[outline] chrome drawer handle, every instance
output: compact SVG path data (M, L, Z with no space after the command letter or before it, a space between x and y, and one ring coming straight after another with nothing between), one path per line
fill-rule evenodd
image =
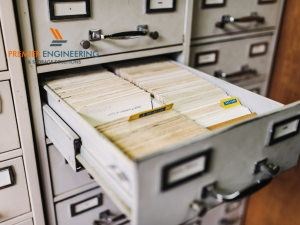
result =
M89 40L83 40L80 42L81 46L85 49L88 49L90 46L90 41L107 40L125 40L138 38L147 36L148 34L148 26L146 25L138 25L137 27L137 31L130 31L120 32L108 35L102 35L101 33L101 29L97 29L89 30ZM154 40L155 40L159 37L159 33L156 31L150 33L150 37Z
M215 71L214 74L215 77L219 77L228 78L235 77L248 74L253 74L251 75L257 74L257 71L254 69L249 68L247 65L243 65L245 66L242 66L240 71L238 71L228 74L221 71Z
M279 172L280 168L279 166L275 166L271 164L266 165L266 160L260 161L262 162L257 163L255 171L256 175L255 180L251 185L242 190L234 192L235 193L229 194L223 194L219 193L216 189L216 183L211 184L203 188L202 197L204 199L211 197L215 198L219 202L232 202L240 200L253 194L268 185L272 180L274 175L275 175Z
M265 18L260 16L256 13L252 13L250 14L252 15L238 18L235 18L229 15L223 15L221 21L217 22L215 25L217 28L224 29L226 24L229 23L241 23L252 22L256 22L261 23L261 24L265 22Z
M92 32L91 37L92 39L90 40L104 40L108 39L117 40L121 40L132 39L142 37L147 35L147 33L143 31L129 31L116 33L108 35L99 35L91 31Z
M146 36L148 33L148 26L146 25L141 25L137 26L137 31L130 31L120 32L108 35L102 35L101 33L101 29L99 29L89 30L89 39L90 41L103 40L111 39L114 40L121 40L132 39Z

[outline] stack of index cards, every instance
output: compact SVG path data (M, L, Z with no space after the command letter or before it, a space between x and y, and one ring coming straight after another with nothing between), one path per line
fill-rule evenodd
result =
M145 59L139 60L135 60L127 62L122 62L112 63L107 66L118 75L131 82L148 92L158 100L165 104L175 103L173 109L194 120L199 124L205 127L211 126L220 123L249 114L251 113L249 109L241 105L236 106L226 109L221 106L220 101L226 99L230 98L225 91L211 83L197 76L191 72L167 60L158 58L156 60L152 58L148 63Z
M93 71L83 72L57 77L47 81L44 83L61 98L86 119L90 124L94 126L124 117L128 117L133 114L152 109L152 106L150 94L144 91L127 81L104 69L100 69Z

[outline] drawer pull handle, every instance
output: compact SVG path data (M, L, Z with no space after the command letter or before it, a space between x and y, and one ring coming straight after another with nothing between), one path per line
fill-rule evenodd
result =
M123 220L127 219L125 218L127 217L123 214L121 214L117 216L113 216L110 211L111 210L106 210L102 212L99 215L100 220L95 220L93 224L94 225L108 224ZM121 223L122 224L127 224L129 221L126 220L125 222Z
M137 31L130 31L120 32L108 35L102 35L101 33L101 29L97 29L91 30L89 31L89 35L90 41L101 40L111 39L114 40L121 40L132 39L146 36L148 33L148 26L146 25L140 25L138 26L137 27Z
M221 21L217 22L215 25L217 28L224 29L226 24L229 23L241 23L254 22L263 23L265 22L265 18L260 16L256 13L252 13L250 14L252 15L238 18L235 18L229 15L223 15Z
M0 168L0 190L16 185L14 184L16 183L14 171L12 166L7 166L9 167Z
M240 76L248 74L253 74L251 75L257 74L257 71L254 69L249 68L246 64L245 66L242 66L240 71L235 72L228 74L221 71L215 71L214 74L215 77L229 78L234 77Z
M262 161L256 164L256 170L255 168L256 177L255 181L250 185L244 189L239 191L237 191L231 194L223 194L219 193L216 189L216 183L211 184L203 188L202 194L202 198L205 199L209 197L213 197L215 199L219 202L232 202L240 200L253 194L268 185L272 180L274 175L276 175L279 171L280 167L279 166L275 166L271 164L266 165L266 160L262 160Z
M238 218L234 219L222 219L219 221L219 225L233 225L237 223L240 219Z
M88 49L90 46L90 42L88 41L109 40L107 39L116 40L123 40L139 38L148 35L148 26L146 25L138 25L137 27L137 31L130 31L120 32L108 35L102 35L101 33L101 29L97 29L89 30L89 40L83 40L80 42L81 46L85 49ZM159 36L158 32L154 31L156 32L151 32L151 38L155 40L155 38L156 40Z

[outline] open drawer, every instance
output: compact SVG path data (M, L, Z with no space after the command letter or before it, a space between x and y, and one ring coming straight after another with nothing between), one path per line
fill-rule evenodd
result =
M49 117L45 123L47 135L62 133L68 133L64 135L57 135L57 141L52 137L48 137L55 143L64 141L70 143L69 152L75 165L81 163L120 209L131 221L133 225L168 224L173 225L182 223L204 213L222 202L230 202L248 196L271 182L273 175L284 172L297 164L300 148L299 126L300 106L299 102L286 106L189 67L173 62L221 88L231 96L237 97L244 106L257 113L257 116L213 131L200 136L151 154L137 160L132 160L123 153L107 138L98 131L50 89L45 88L47 104L43 106L44 116ZM198 161L206 170L202 170L194 176L193 162ZM177 178L175 183L171 180L175 173ZM75 141L80 144L74 146ZM222 195L217 194L221 190ZM65 131L58 131L60 128ZM219 195L219 199L214 198Z

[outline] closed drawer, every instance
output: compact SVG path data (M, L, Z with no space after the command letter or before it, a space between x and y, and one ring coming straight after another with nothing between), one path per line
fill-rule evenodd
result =
M285 106L277 102L263 97L199 71L175 62L174 63L221 88L231 96L237 97L243 105L249 108L252 112L256 112L257 116L214 131L210 133L162 150L134 161L121 152L119 148L98 131L49 88L43 86L47 96L47 103L52 109L81 139L80 153L76 157L108 194L121 211L129 217L134 225L171 224L181 224L199 214L191 208L191 202L202 202L206 208L211 209L220 203L214 198L205 195L208 185L216 184L215 188L222 191L230 196L238 196L243 199L254 184L256 190L264 185L266 181L255 184L251 183L264 173L253 174L256 165L264 165L266 158L269 163L280 166L280 173L284 172L297 164L300 148L299 126L293 126L299 123L299 117L300 103L298 102ZM192 177L183 170L182 177L176 186L169 185L166 177L171 176L171 171L180 170L192 160L204 156L201 166L208 165L209 170L202 176ZM127 182L127 187L109 172L110 167L117 168ZM285 125L293 129L281 132ZM207 156L208 152L211 152L211 157ZM267 181L272 181L269 175ZM289 146L288 152L285 146Z
M25 175L23 161L21 157L19 157L14 159L0 162L0 195L1 202L0 203L0 222L2 222L31 211L30 203L29 201L27 185Z
M72 197L62 201L58 203L56 203L55 207L57 218L57 224L60 225L72 224L73 225L83 225L81 224L89 225L93 225L93 221L99 221L100 213L103 213L108 210L110 212L108 216L114 218L121 215L120 211L118 209L101 189L102 188L97 188L92 190ZM126 221L126 218L122 218L115 223L110 224L118 224ZM101 217L103 224L106 224L107 220ZM124 225L129 225L129 223L124 223Z
M195 39L201 37L215 36L233 33L236 32L248 31L266 28L277 28L279 19L283 2L283 0L270 0L268 4L261 4L258 2L268 2L258 0L253 1L243 0L220 0L216 1L206 0L195 0L194 2L192 28L192 39ZM264 23L256 22L252 22L238 23L234 22L225 24L223 28L217 27L215 23L222 21L222 16L228 15L235 18L239 18L246 17L251 15L251 13L257 13L258 16L264 18ZM203 4L207 6L204 8L203 9Z
M0 96L1 104L0 109L1 107L0 116L0 127L1 125L0 134L0 153L14 149L19 148L20 148L20 145L18 131L17 127L15 114L14 107L12 99L11 90L9 81L2 81L4 82L0 82Z
M224 41L211 44L210 43L196 44L192 45L190 53L190 66L209 74L218 76L222 78L223 73L227 74L225 80L232 83L237 84L241 82L252 82L249 80L263 80L266 74L268 58L271 56L268 53L268 47L272 39L272 35L266 35L268 36L247 38L236 40L229 39ZM245 72L238 74L238 72L242 72L243 68L247 68ZM246 73L248 69L249 73Z
M100 0L90 0L90 17L62 19L63 20L49 20L50 16L49 3L46 1L30 0L31 18L36 51L40 51L40 56L37 60L65 60L87 58L125 52L129 52L145 49L150 49L173 45L182 45L185 6L186 0L174 1L175 7L175 11L164 12L146 13L147 1L135 0L130 1L124 0L114 1ZM84 50L80 43L84 40L89 40L89 30L96 29L101 29L101 35L108 35L120 32L131 31L136 31L138 25L147 25L149 32L158 32L159 36L156 40L149 36L128 40L107 40L91 41L89 49ZM66 12L70 17L75 6L79 11L86 7L85 1L80 2L84 5L77 6L76 1L70 1L68 7L64 9L63 6L59 5L59 1L49 1L54 3L54 9L53 13L56 15L62 15ZM167 10L172 10L173 5L172 1L159 1L166 4ZM64 54L61 58L62 50L73 55L68 56ZM62 41L61 44L55 43L61 46L53 46L54 41ZM158 2L154 0L151 0L152 4ZM152 9L160 7L152 5ZM51 57L48 52L53 55ZM56 51L55 55L52 54Z
M0 71L4 71L7 70L6 53L5 55L4 45L2 37L2 33L1 28L0 26Z
M81 171L76 173L72 169L66 162L64 158L56 148L54 145L50 145L49 147L48 145L48 154L50 163L50 167L52 182L53 192L54 196L56 196L74 189L94 182L89 175L86 170Z
M27 220L17 224L15 225L33 225L33 223L32 219L28 219L30 220Z

